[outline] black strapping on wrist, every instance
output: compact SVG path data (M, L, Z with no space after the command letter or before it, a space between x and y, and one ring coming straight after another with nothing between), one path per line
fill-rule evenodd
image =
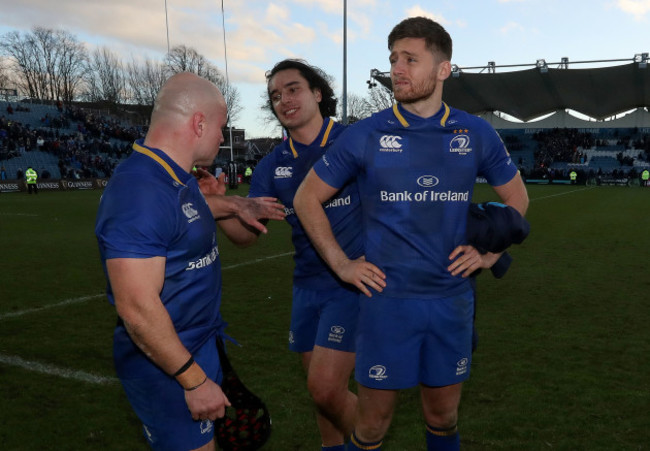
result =
M184 388L185 391L191 391L195 390L205 383L207 380L207 375L206 375L203 381L200 383L192 387L188 388Z
M174 372L173 377L177 377L189 369L191 365L195 362L193 356L190 356L189 360L175 373Z

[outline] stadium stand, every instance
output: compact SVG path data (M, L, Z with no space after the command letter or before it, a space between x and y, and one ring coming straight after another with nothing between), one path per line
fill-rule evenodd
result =
M26 167L30 166L38 171L41 179L73 179L109 177L115 167L130 151L130 143L145 133L142 128L130 125L108 115L103 115L95 111L69 106L65 108L60 104L44 104L33 102L14 102L0 101L0 165L4 168L8 179L20 178Z

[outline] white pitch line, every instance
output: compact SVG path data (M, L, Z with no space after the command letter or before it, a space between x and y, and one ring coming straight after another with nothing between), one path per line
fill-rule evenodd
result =
M0 364L15 366L28 370L48 375L52 375L74 380L96 384L111 384L119 382L118 378L112 377L99 376L82 371L63 368L48 364L25 360L20 357L0 354ZM65 300L61 302L42 307L7 313L0 315L0 320L21 316L26 314L38 312L57 307L80 303L106 296L105 294L93 295L70 299ZM257 263L270 259L292 255L294 252L290 252L257 259L248 262L222 267L222 270L234 268Z
M595 188L597 187L593 186L591 187L587 187L570 191L565 192L541 197L532 199L530 199L530 202L537 200L541 200L570 194L586 190L590 190Z
M19 357L0 354L0 363L19 367L27 370L49 375L57 376L78 381L102 385L116 383L120 381L115 377L111 377L99 376L89 373L83 371L66 369L49 364L45 364L37 362L25 360Z
M68 299L55 304L51 304L46 306L22 310L20 311L4 313L5 314L0 315L0 320L8 318L16 317L31 313L39 312L42 311L57 307L75 304L84 302L89 300L94 299L105 296L105 294L96 294L98 295L84 296L84 297Z
M222 270L231 269L247 265L254 264L271 259L292 255L295 253L293 252L286 252L288 253L284 253L266 257L256 259L251 261L238 264L231 265L226 267L222 267Z
M96 295L87 296L76 298L68 299L55 304L51 304L46 306L5 313L0 315L0 320L21 316L26 314L38 312L46 310L57 307L75 304L84 302L93 299L99 298L105 296L105 294L98 294Z
M77 298L68 299L57 303L45 306L0 314L0 321L4 320L4 319L17 317L46 310L53 308L75 304L107 296L104 294L97 294L95 295L85 296ZM257 263L267 260L285 256L292 255L292 251L287 253L279 254L262 258L260 258L250 261L233 265L222 267L222 270L226 270Z

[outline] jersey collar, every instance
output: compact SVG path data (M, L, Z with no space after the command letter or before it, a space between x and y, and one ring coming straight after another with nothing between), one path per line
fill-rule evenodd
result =
M323 147L327 144L330 132L334 124L334 120L328 117L328 122L326 127L324 123L323 128L325 129L324 133L321 129L321 133L323 134L319 147ZM295 148L292 138L290 136L289 141L289 145L292 152L294 158L298 158L298 153Z
M409 127L410 125L403 115L399 108L397 103L395 103L392 108L394 114L400 123L405 127ZM442 107L443 105L444 112L440 120L440 126L445 127L448 118L450 114L450 110L448 106L445 102L442 102Z
M172 178L174 180L182 186L186 186L179 178L174 170L162 157L157 154L151 149L143 145L140 140L133 143L133 150L145 155L151 158L161 165Z

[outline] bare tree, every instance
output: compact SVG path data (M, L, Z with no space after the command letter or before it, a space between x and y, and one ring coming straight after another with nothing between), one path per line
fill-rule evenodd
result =
M351 124L357 121L370 116L374 111L372 106L367 99L353 93L349 93L347 97L348 117L348 123Z
M38 69L36 61L36 55L34 55L33 46L29 39L25 38L17 31L13 31L5 34L0 41L0 47L3 53L8 56L9 66L10 70L17 75L18 88L32 98L38 98L40 93L37 79Z
M394 99L392 91L381 84L377 84L377 85L371 88L368 93L367 100L370 106L372 112L380 111L392 107L394 103Z
M108 47L103 47L95 50L88 62L86 74L86 89L84 95L87 99L94 102L103 101L114 104L118 104L124 102L126 81L125 71L121 61Z
M207 60L194 49L184 45L180 45L172 48L165 58L167 64L172 73L187 72L191 72L205 78L207 74L209 64Z
M55 68L56 40L53 30L40 27L35 27L28 38L32 44L34 53L37 57L38 71L37 77L41 92L40 99L55 99L55 89L56 79Z
M9 72L6 66L6 58L4 58L0 57L0 88L8 89L10 80L9 76Z
M165 63L149 60L141 64L132 59L126 68L126 78L128 90L127 100L131 103L147 106L153 106L158 92L162 87L164 83L170 75L168 67Z
M216 66L209 62L206 58L193 48L184 45L180 45L172 48L166 56L165 60L172 74L182 72L191 72L212 82L218 87L223 94L226 101L228 112L228 123L231 124L237 119L243 108L241 104L241 98L238 89L227 81L225 76Z
M0 41L0 49L9 57L10 65L18 79L19 88L33 98L38 98L48 100L72 100L75 96L77 87L83 77L83 64L86 58L86 50L77 40L74 36L64 31L56 31L36 26L31 32L23 35L16 31L5 34Z
M84 45L78 41L76 37L66 32L59 31L57 34L60 52L56 61L57 82L56 84L57 98L69 103L77 97L83 83L83 79L86 69L86 63L88 58L87 51Z
M228 124L231 124L237 120L243 108L241 104L241 100L240 93L237 87L227 82L225 77L219 73L215 67L216 74L209 74L206 78L212 81L220 90L224 96L228 111Z

